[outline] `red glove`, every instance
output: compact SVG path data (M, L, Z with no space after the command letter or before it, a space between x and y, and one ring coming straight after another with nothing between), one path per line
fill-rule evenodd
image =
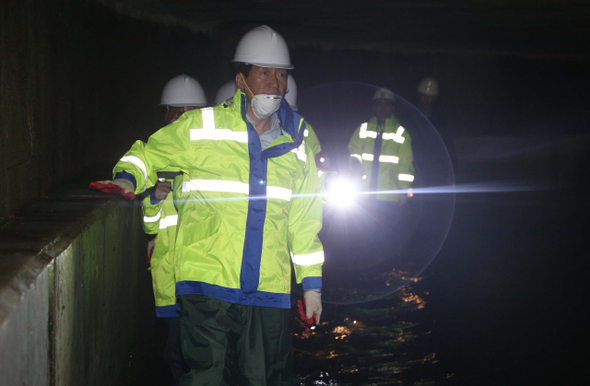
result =
M151 261L154 250L155 244L155 238L149 241L148 242L147 248L148 250L148 265L152 266L151 265Z
M314 330L317 324L316 319L316 315L314 314L309 320L306 316L306 314L303 303L305 301L299 300L297 300L297 303L301 319L305 321L306 321L307 325L305 332L309 332L312 330Z
M148 265L152 266L151 265L151 260L153 253L154 249L153 245L152 247L149 251L148 256Z
M99 190L105 193L114 194L120 195L126 199L131 200L135 199L135 194L132 192L127 192L120 186L116 184L109 182L110 183L105 183L101 181L95 181L90 183L90 189Z

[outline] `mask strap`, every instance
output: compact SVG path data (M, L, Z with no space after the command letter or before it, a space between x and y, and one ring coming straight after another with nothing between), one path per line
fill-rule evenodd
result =
M250 92L253 96L253 98L258 99L257 97L252 91L247 84L243 75L244 74L240 72L240 75L243 80L244 83L248 91L250 91Z

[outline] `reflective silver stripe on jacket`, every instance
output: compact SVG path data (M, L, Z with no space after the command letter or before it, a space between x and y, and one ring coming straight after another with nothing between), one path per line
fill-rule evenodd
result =
M144 216L143 221L147 223L152 223L158 221L160 218L162 213L162 209L160 209L158 213L154 216Z
M249 193L249 185L246 183L236 181L216 180L192 180L183 182L182 187L182 192L185 193L193 191L204 191L217 192L234 193L248 195ZM292 190L285 188L273 186L267 186L266 190L267 192L267 198L275 198L290 201L292 194Z
M403 136L404 131L405 133L405 129L401 126L399 126L396 132L397 133L383 133L383 137L382 135L383 140L393 140L398 143L402 144L405 142L405 138Z
M297 158L305 163L307 163L307 155L305 152L305 146L303 142L300 146L291 150L290 151L296 154Z
M317 264L324 262L324 254L325 253L322 251L306 254L295 254L291 253L292 261L295 265L305 266Z
M145 181L145 185L144 190L147 189L148 180L148 176L147 169L145 165L142 160L135 156L125 156L120 159L120 161L125 162L130 162L132 163L141 169L144 174Z
M248 135L247 131L241 131L237 132L229 129L215 129L215 122L214 113L212 108L201 109L203 125L203 128L199 129L190 129L190 141L205 140L229 140L241 143L248 143Z
M400 173L398 176L399 181L403 181L412 182L414 181L414 176L412 175Z
M161 219L159 226L159 229L165 229L168 227L177 225L178 217L178 215L169 215L171 216L167 216Z
M401 144L405 142L405 138L403 136L405 129L400 125L397 129L395 133L384 132L382 135L382 140L392 140ZM368 123L364 122L366 123L361 124L359 132L359 138L377 138L377 132L372 130L367 130Z
M399 163L399 157L395 156L381 155L379 157L379 162L386 163ZM369 161L373 161L374 158L373 154L365 153L364 152L361 156L362 160Z

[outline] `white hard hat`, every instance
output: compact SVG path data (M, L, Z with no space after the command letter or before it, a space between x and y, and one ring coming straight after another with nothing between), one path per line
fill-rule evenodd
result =
M268 26L262 25L246 33L241 39L236 49L233 62L241 62L255 65L261 67L292 69L294 68L290 61L290 57L289 50L285 41L282 36Z
M163 90L160 104L176 107L191 106L207 106L207 100L203 88L197 80L189 76L183 74L173 78L169 81L168 81Z
M439 92L438 82L432 77L427 77L422 80L419 84L417 89L419 93L430 96L437 96Z
M237 89L236 83L234 79L230 81L226 82L218 91L215 98L215 105L219 105L228 99L233 97Z
M287 91L285 95L285 98L293 110L296 111L298 110L297 101L297 86L293 76L289 75L288 74Z
M374 94L373 99L373 100L382 99L393 101L395 101L395 95L391 90L384 88L379 88L379 90L378 88Z

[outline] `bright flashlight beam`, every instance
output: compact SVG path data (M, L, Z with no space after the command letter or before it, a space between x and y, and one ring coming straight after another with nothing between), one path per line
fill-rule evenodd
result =
M359 196L389 194L406 194L410 192L415 195L420 194L458 194L481 193L493 193L516 192L534 191L549 190L555 188L547 185L522 184L522 182L514 181L501 181L499 182L477 183L454 185L449 185L433 187L391 190L385 191L362 192L354 191L354 195ZM210 202L225 201L260 200L262 199L275 200L280 200L275 197L259 196L242 196L240 197L208 198L204 199L180 200L184 202L195 201L206 201ZM314 193L310 194L293 194L290 198L313 197L329 197L329 193Z
M409 190L404 189L373 192L364 192L361 194L406 194L410 192L414 194L453 194L476 193L516 192L548 190L552 189L552 187L545 185L541 185L523 184L519 182L505 181L500 182L478 183L455 185L450 185L421 188L413 188Z

